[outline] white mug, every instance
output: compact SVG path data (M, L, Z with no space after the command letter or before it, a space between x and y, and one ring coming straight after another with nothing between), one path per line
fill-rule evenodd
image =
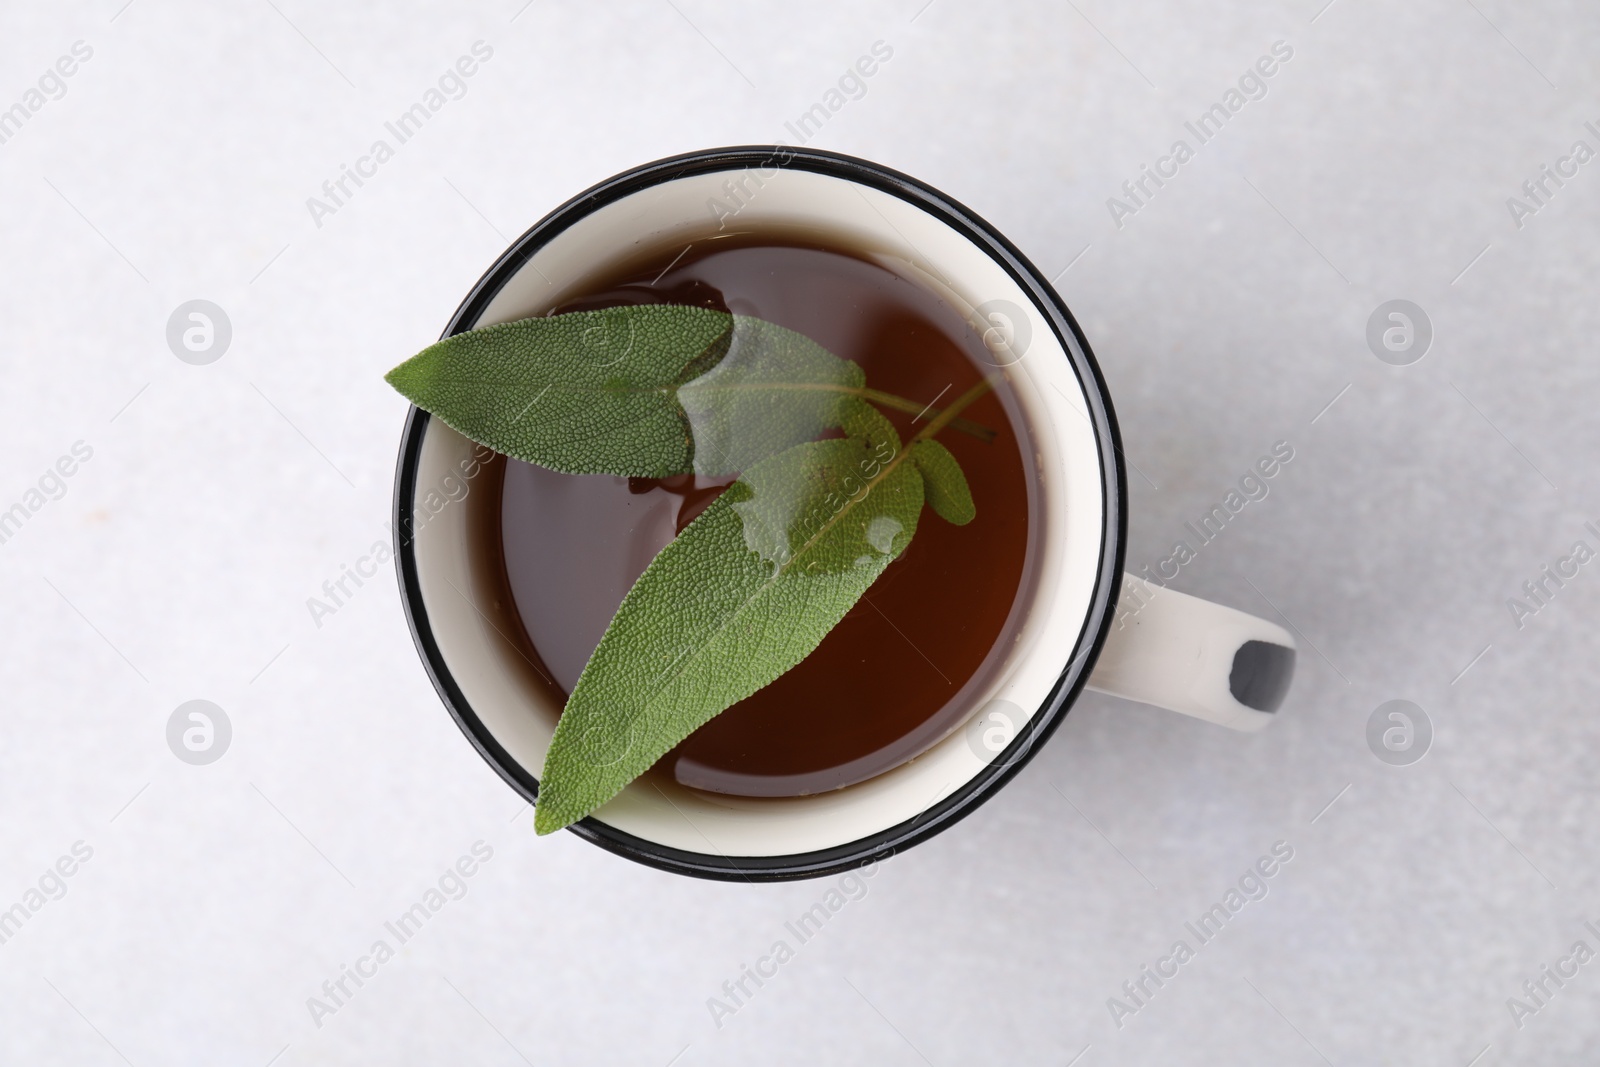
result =
M879 259L969 313L1010 385L1025 453L1036 457L1030 506L1041 519L1015 643L965 724L917 758L874 778L830 793L794 798L730 798L641 778L572 829L597 845L659 868L711 878L765 880L818 876L879 859L946 829L997 791L1046 740L1086 686L1242 730L1257 730L1272 721L1293 676L1294 640L1278 625L1124 575L1127 492L1119 435L1104 381L1078 326L1053 288L1011 244L968 209L906 175L854 158L785 146L707 150L648 164L603 182L558 208L515 242L484 275L457 311L444 335L545 313L573 296L615 262L656 244L680 246L716 235L734 218L741 227L800 228ZM482 449L414 407L403 432L395 492L396 560L403 600L420 655L447 708L486 760L530 802L559 711L528 679L520 654L473 597L485 561L473 559L467 508L438 506L435 488L476 470Z

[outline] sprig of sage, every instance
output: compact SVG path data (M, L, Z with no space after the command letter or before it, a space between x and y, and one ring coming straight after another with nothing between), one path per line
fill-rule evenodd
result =
M471 439L510 456L564 473L659 477L688 473L719 475L738 473L759 459L839 426L843 401L862 398L936 419L939 411L865 387L861 366L837 357L803 335L761 319L687 306L645 305L531 318L465 332L438 342L389 372L385 379L412 402ZM993 433L962 419L957 427L986 439Z
M994 434L958 414L992 386L986 378L942 411L868 388L860 365L834 355L802 335L761 319L690 307L647 305L533 318L462 333L429 347L385 376L409 400L471 439L514 457L562 472L658 477L687 473L740 476L655 557L626 596L576 683L558 722L540 779L535 825L539 835L556 831L590 814L711 718L770 683L805 659L912 540L924 503L957 526L973 521L976 506L958 461L934 436L949 426L989 440ZM907 445L873 404L932 416Z

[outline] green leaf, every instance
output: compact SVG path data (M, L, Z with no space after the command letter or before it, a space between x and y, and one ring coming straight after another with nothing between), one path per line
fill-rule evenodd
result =
M852 421L887 429L890 437L853 436L798 445L753 465L654 559L624 600L572 692L556 729L541 778L535 823L538 834L551 833L592 812L710 718L776 679L808 656L908 544L915 531L923 500L923 479L880 414L851 406Z
M953 455L940 443L931 439L914 442L910 449L910 457L924 477L928 502L940 517L955 525L962 526L972 521L976 514L975 505L962 469Z
M863 389L865 376L857 364L839 359L804 336L763 320L700 308L647 305L533 318L474 330L438 342L389 372L386 380L409 399L467 437L514 457L561 472L663 477L685 473L728 475L839 424L841 405Z
M865 374L857 363L838 358L803 335L757 318L735 315L726 356L678 390L677 397L693 430L696 473L712 475L741 472L758 461L791 446L814 439L822 430L839 426L845 407L867 406L853 395L865 386Z
M863 439L873 452L884 451L891 455L898 454L902 446L898 433L885 416L870 404L858 399L849 398L840 406L840 426L846 435Z

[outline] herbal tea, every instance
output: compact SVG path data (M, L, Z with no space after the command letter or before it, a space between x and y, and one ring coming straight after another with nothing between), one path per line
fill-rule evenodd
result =
M564 442L545 442L540 465L497 457L469 498L476 553L486 577L478 601L501 635L515 644L556 706L568 701L629 591L674 538L724 493L747 521L763 503L744 483L745 474L775 463L747 445L777 434L793 451L839 449L861 439L860 470L889 470L902 438L918 457L928 508L875 515L863 532L887 563L809 655L702 725L658 760L650 771L696 789L748 797L802 796L856 784L915 758L964 721L1000 666L1018 617L1037 524L1029 521L1032 491L1006 385L974 328L936 294L863 255L777 235L739 234L642 257L615 271L551 314L667 304L744 316L791 331L864 372L852 389L873 411L811 435L789 406L751 402L729 415L691 395L694 382L679 388L687 450L680 472L661 477L561 473ZM621 444L617 463L629 463L631 435L674 413L653 408L574 437L608 434ZM714 350L694 381L715 380L713 370L755 350L768 362L794 363L793 343ZM612 336L592 325L582 341L599 366L629 357L632 325ZM538 435L547 393L533 390L524 413L501 419L519 434ZM891 491L887 483L860 494L846 487L836 508ZM745 550L758 551L754 524L745 522ZM963 513L952 485L970 492L970 513ZM717 669L737 675L742 665L731 655ZM763 376L757 366L743 368L741 382ZM671 662L647 662L639 670L670 669ZM956 415L940 413L976 394ZM830 444L793 445L812 436Z

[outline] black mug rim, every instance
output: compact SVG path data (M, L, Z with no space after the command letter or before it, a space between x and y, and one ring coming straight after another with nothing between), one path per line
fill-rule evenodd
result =
M1126 550L1126 480L1118 425L1100 369L1079 326L1051 284L1011 242L970 209L912 177L870 161L816 149L754 145L710 149L669 157L631 168L588 189L552 211L513 242L477 282L451 318L440 338L469 330L503 287L546 242L589 214L628 195L674 179L715 171L780 167L842 178L900 198L944 221L989 256L1022 288L1049 324L1083 388L1099 453L1104 518L1095 586L1077 642L1045 700L1004 751L959 788L911 819L868 836L821 850L781 856L729 856L683 850L648 841L589 816L568 829L610 852L658 869L715 880L763 882L820 877L877 862L949 828L990 798L1024 766L1058 727L1086 683L1113 621ZM406 418L398 458L392 510L396 569L408 624L427 673L453 719L480 755L525 801L535 802L539 785L531 772L510 756L475 713L452 676L435 639L421 591L410 528L421 450L430 416L413 405Z

